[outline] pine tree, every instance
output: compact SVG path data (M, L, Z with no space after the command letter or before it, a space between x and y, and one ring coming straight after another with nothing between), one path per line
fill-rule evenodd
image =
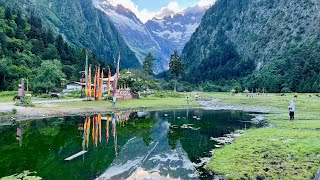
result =
M55 38L54 38L52 30L48 30L46 34L46 37L47 43L52 44L54 44L55 40Z
M152 68L153 62L155 59L151 53L149 53L146 57L144 62L143 63L143 68L145 72L149 75L153 75L153 71Z
M17 14L17 16L15 20L16 23L19 29L20 27L22 30L26 28L26 23L22 16L21 12L19 11Z
M5 19L10 20L12 20L13 16L12 14L12 10L11 9L7 7L5 10Z
M55 43L56 48L60 54L64 51L64 41L62 36L61 35L60 33L56 38Z
M176 92L176 88L177 78L182 75L183 75L184 71L184 66L180 60L180 58L178 54L178 52L176 49L173 54L172 54L170 58L169 69L171 74L173 75L174 79L174 92Z

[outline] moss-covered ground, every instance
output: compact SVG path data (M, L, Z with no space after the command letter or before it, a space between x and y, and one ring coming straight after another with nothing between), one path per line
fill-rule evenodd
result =
M313 179L320 166L320 98L314 94L285 94L282 96L279 94L271 94L260 96L254 95L252 98L245 95L237 94L233 96L227 93L215 93L213 94L204 94L208 98L215 98L220 99L219 104L228 104L243 105L255 107L274 107L271 113L263 115L267 118L267 125L263 128L247 130L241 137L236 139L234 144L228 145L220 149L215 150L211 161L207 167L216 174L224 175L228 179L300 179ZM288 122L289 117L287 108L291 99L293 99L296 105L295 122ZM297 95L296 99L293 95Z

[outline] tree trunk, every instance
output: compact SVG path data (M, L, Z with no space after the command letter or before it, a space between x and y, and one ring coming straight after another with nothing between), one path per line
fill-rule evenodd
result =
M175 77L174 79L174 91L176 94L176 85L177 81Z

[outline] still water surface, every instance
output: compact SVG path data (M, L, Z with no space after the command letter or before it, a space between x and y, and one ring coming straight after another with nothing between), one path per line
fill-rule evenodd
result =
M245 122L253 117L241 111L214 111L198 110L191 110L161 111L146 113L130 113L126 112L109 115L97 115L89 117L68 117L26 121L13 126L0 126L0 178L28 170L38 173L35 175L46 179L165 179L211 179L212 175L203 168L202 163L218 143L209 139L212 137L219 137L237 130L253 127L251 123ZM69 161L64 160L82 150L87 152Z

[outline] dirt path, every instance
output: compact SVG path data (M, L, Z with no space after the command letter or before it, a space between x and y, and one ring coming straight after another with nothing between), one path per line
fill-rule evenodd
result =
M76 102L84 100L82 99L61 99L59 100L51 100L37 101L31 102L36 105L40 105L40 107L26 107L16 106L15 107L14 102L10 102L0 103L0 112L12 112L13 108L17 110L17 114L13 115L3 116L5 117L0 117L0 120L5 121L5 120L18 119L16 120L23 119L35 118L48 117L55 116L70 115L79 113L83 112L80 107L76 109L71 107L60 109L62 108L51 108L53 109L47 108L41 108L44 107L55 107L55 104L59 103L70 102Z

